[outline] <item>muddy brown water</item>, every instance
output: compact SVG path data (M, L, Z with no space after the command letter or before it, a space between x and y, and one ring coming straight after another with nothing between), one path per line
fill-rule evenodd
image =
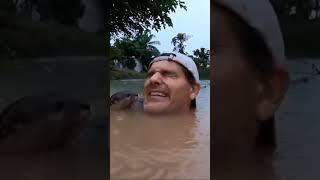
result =
M208 81L202 81L202 85L206 86L201 89L197 102L197 110L193 117L179 117L172 119L154 119L146 117L139 113L124 113L110 112L110 171L112 180L123 179L135 179L139 180L148 179L210 179L210 87ZM125 81L112 81L110 94L120 90L131 90L137 92L142 96L143 84L143 80L129 80Z

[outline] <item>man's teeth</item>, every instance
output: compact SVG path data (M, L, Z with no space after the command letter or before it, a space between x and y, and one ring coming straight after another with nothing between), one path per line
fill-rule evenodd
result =
M159 96L164 97L167 96L163 93L159 92L151 92L150 95L153 96Z

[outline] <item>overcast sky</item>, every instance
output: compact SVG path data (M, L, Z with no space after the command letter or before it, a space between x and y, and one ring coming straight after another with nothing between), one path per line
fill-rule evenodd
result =
M172 38L178 33L186 33L187 35L191 35L191 37L186 43L186 51L191 55L193 50L198 49L202 47L210 49L210 0L185 0L186 5L187 7L187 11L182 9L178 8L175 13L171 14L171 18L173 23L173 27L168 27L158 32L152 30L152 34L156 36L153 40L161 41L159 42L162 44L156 47L161 51L159 52L169 51L173 51L173 46L171 43Z

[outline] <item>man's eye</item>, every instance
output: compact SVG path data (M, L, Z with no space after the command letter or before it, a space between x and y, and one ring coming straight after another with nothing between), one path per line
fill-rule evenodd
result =
M166 72L165 71L164 76L169 77L176 77L177 75L175 73L171 72Z
M146 76L148 78L149 78L155 73L149 72L148 72Z

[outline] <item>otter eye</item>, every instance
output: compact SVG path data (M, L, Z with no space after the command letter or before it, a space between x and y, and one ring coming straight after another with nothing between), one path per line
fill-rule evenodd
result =
M127 94L127 97L130 97L130 94Z

